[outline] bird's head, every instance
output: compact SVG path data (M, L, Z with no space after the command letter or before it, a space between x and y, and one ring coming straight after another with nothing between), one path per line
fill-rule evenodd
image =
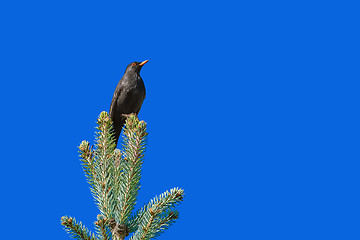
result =
M144 64L145 64L149 61L147 60L146 60L142 62L133 62L128 65L126 69L126 72L133 72L140 73L140 71Z

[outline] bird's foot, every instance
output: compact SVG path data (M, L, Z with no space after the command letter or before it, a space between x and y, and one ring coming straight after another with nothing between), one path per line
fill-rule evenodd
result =
M132 113L128 114L122 114L122 116L127 118L131 116L132 115L138 115L135 113Z

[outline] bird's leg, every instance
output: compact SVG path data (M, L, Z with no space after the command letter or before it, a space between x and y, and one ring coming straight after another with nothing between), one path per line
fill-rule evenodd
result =
M127 118L134 114L137 116L137 113L131 113L129 114L122 114L122 116Z

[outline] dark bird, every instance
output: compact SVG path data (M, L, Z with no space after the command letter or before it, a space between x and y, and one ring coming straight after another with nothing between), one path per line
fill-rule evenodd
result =
M128 65L123 76L119 82L115 90L112 100L110 108L109 115L113 122L114 130L115 144L117 145L120 135L122 128L125 123L126 117L125 115L133 113L138 114L140 110L146 95L145 85L140 75L140 71L144 64L145 64L149 61L147 60L140 62L134 62Z

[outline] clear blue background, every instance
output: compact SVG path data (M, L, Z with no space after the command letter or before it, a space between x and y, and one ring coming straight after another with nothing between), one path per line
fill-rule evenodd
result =
M149 138L138 205L173 187L183 187L187 195L180 207L180 219L158 239L360 239L359 158L359 6L353 1L2 1L0 5L1 37L0 44L1 156L0 179L1 183L1 239L69 239L59 222L62 215L72 215L92 229L98 211L92 198L78 158L77 147L83 139L93 142L95 121L102 110L108 111L114 90L129 62L150 59L141 72L147 88L147 96L140 113L140 118L148 122Z

